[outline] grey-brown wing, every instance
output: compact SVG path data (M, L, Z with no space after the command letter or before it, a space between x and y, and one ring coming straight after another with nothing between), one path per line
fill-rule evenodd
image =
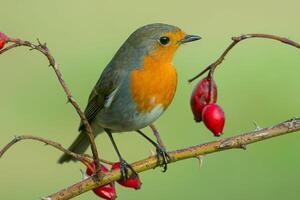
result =
M103 72L99 80L93 89L89 97L88 104L84 112L85 115L90 124L91 123L97 114L105 105L106 101L116 89L117 88L118 88L122 81L125 74L123 70L115 70L111 67L106 67L106 68ZM82 122L81 122L78 130L82 130L84 126Z
M101 110L104 104L104 98L103 100L102 96L96 95L94 94L94 90L93 90L90 96L88 104L84 112L85 115L89 123L91 123L91 122L99 111L100 110ZM84 127L83 122L82 124L82 120L79 127L79 131L81 131Z
M85 115L89 123L94 119L96 114L97 114L99 110L101 110L104 104L104 97L103 99L102 95L95 94L94 90L93 90L90 96L88 104L84 112ZM79 130L82 130L83 126L82 120L79 127Z

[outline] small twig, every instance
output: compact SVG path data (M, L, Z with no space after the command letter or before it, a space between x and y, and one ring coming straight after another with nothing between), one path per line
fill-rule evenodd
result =
M222 63L226 56L235 45L242 41L246 39L255 38L264 38L276 40L289 45L293 46L297 48L300 48L300 44L294 41L288 39L284 37L268 34L260 34L254 33L252 34L246 34L236 37L232 37L232 42L225 50L217 60L208 66L197 75L194 77L188 80L188 82L192 82L193 81L204 74L205 73L210 70L214 71L216 67Z
M44 138L36 136L30 135L21 135L19 136L15 136L13 140L12 140L1 149L0 150L0 158L4 155L9 148L18 142L24 140L33 140L41 142L45 144L53 147L73 157L73 158L86 164L87 160L88 162L90 157L91 159L92 157L86 154L81 155L70 151L62 146L61 144ZM99 160L102 162L110 165L114 164L112 162L102 159Z
M300 130L300 118L293 119L283 122L271 127L242 134L235 136L214 141L174 151L168 152L170 159L170 163L173 163L182 160L190 158L194 158L199 156L226 150L239 148L240 149L246 147L246 145L268 139L274 137L298 131ZM99 186L104 185L110 182L120 179L121 175L119 170L113 170L113 171L105 173L101 181L96 182L93 176L92 176L56 193L52 194L48 196L51 200L66 200L72 198L92 189ZM133 169L137 172L141 172L152 169L158 166L157 160L156 156L151 156L143 160L138 161L132 164Z
M59 69L59 65L56 62L50 51L46 45L46 43L42 44L38 39L38 45L36 45L28 41L26 41L19 39L8 37L7 42L9 42L13 43L13 44L1 50L0 49L0 54L1 54L7 51L16 47L23 46L29 47L31 51L32 50L36 50L40 52L48 58L49 64L53 69L54 70L59 82L63 88L65 93L67 96L68 100L73 106L77 112L80 117L83 124L84 124L89 141L91 145L91 148L96 167L96 171L100 173L101 175L101 170L100 166L98 153L96 145L94 139L93 131L85 115L80 108L79 104L77 102L73 96L70 89L69 88L63 78L61 73Z

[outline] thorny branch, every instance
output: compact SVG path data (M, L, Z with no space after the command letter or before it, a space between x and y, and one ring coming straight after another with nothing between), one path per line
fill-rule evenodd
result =
M204 155L231 149L246 149L246 145L256 142L268 139L273 137L295 132L300 130L300 118L295 118L276 125L272 127L256 130L246 133L235 136L214 141L190 147L169 152L168 153L170 157L170 163L176 162L182 160L190 158L197 158ZM94 176L83 180L71 186L56 193L52 194L47 197L42 199L53 200L63 200L70 199L94 188L108 183L120 179L121 174L119 170L113 170L113 171L105 173L100 181L96 181ZM156 156L151 156L143 160L138 161L132 164L133 169L138 173L148 170L152 169L158 166Z
M235 45L244 40L252 38L264 38L269 39L276 40L289 45L293 46L297 48L300 48L300 44L294 41L288 39L284 37L276 36L278 35L264 34L260 34L255 33L251 34L246 34L236 37L232 37L232 42L225 50L217 60L208 66L197 75L194 77L188 80L190 82L194 81L196 79L201 76L205 73L210 70L210 77L212 77L212 75L217 66L221 64L224 60L226 56Z
M92 129L85 115L80 108L79 104L77 102L73 96L70 89L69 88L63 78L61 73L59 69L59 64L57 64L55 60L50 51L46 45L46 43L42 44L38 39L38 45L32 43L28 41L25 41L20 39L12 38L8 37L7 42L12 44L1 50L0 51L0 55L5 52L16 47L23 46L29 47L31 51L32 50L36 50L40 52L48 58L49 64L53 69L54 70L59 82L63 88L65 93L67 96L68 100L73 106L76 110L82 121L86 129L87 134L89 141L91 145L91 149L93 154L93 158L96 164L96 169L99 174L97 175L101 175L101 170L99 162L99 158L96 146Z
M53 147L71 156L86 165L88 163L90 163L90 159L88 158L92 158L92 157L86 154L83 155L72 152L65 148L59 143L41 137L30 135L21 135L19 136L15 136L14 139L13 139L0 150L0 158L5 154L8 149L18 142L24 140L33 140L41 142L45 144ZM110 165L114 164L112 162L102 159L98 159L102 162Z

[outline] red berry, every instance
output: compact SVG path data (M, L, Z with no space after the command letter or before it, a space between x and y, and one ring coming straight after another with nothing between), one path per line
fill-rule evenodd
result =
M7 41L7 37L4 33L0 32L0 49L2 49L6 43Z
M117 195L116 197L116 192L115 187L113 182L96 188L94 189L93 190L96 195L107 200L112 200L116 199Z
M224 112L220 106L214 103L213 103L205 106L203 110L202 117L204 123L207 128L211 131L212 131L215 136L219 136L222 134L224 126L225 121L225 117Z
M142 184L139 178L136 174L131 174L131 176L125 181L121 179L120 178L117 182L121 185L127 187L133 188L137 190L138 189L140 189ZM112 167L112 170L116 169L120 169L120 162L116 162L118 163L114 163Z
M217 88L216 84L210 77L206 77L199 82L193 91L190 101L191 108L194 115L194 118L196 122L201 122L202 120L202 113L204 106L208 104L209 103L215 103L217 100ZM212 84L212 89L211 94L213 95L210 95L210 84Z
M117 197L116 194L115 186L114 182L112 182L105 185L101 186L98 187L93 189L94 193L98 196L107 200L113 200ZM86 174L90 176L95 172L95 163L93 161L88 165L90 165L86 170ZM101 165L101 170L104 172L108 172L108 169L103 165Z
M95 172L95 164L93 160L92 162L88 164L91 166L86 169L86 173L89 177L90 176ZM108 172L109 170L103 165L101 165L101 170L104 172Z

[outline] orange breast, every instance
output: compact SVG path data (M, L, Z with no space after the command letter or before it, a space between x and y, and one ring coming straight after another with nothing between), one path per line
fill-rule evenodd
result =
M176 70L174 66L171 62L162 62L162 60L153 59L153 57L149 56L145 56L144 61L144 65L138 69L134 70L131 74L131 89L133 98L136 103L138 107L139 111L150 111L158 105L162 105L165 110L171 102L174 96L176 90L177 80L177 75Z

